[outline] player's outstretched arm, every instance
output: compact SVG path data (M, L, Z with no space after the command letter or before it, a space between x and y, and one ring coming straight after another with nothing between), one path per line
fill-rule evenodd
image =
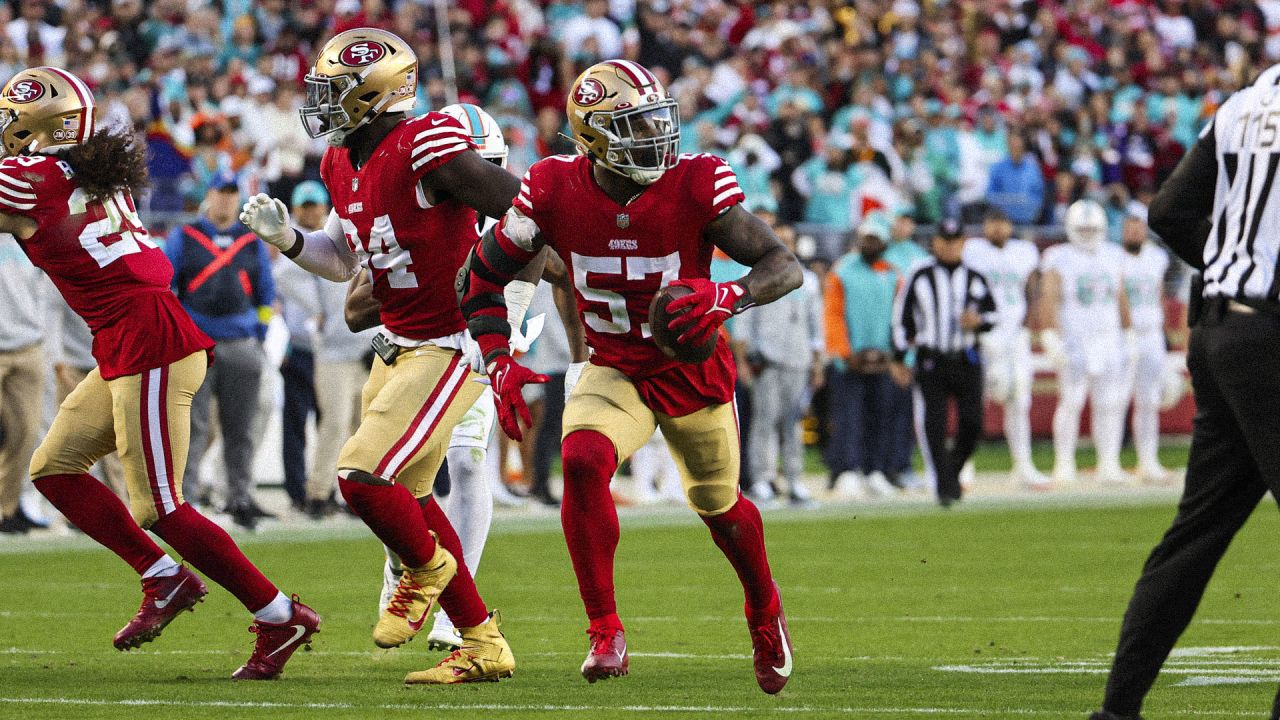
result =
M558 314L565 329L571 354L571 362L575 364L587 362L589 355L589 350L585 340L585 330L578 312L578 308L571 277L562 259L552 250L548 248L543 250L545 257L545 265L542 278L551 284Z
M32 237L38 228L36 221L26 217L18 215L6 213L0 213L0 233L6 233L14 235L18 239L26 240Z
M309 272L335 282L347 282L355 276L359 269L358 257L349 250L336 213L332 212L322 229L305 233L291 226L288 210L282 201L260 193L252 197L243 205L240 220L263 240L279 249L281 253Z
M511 205L520 188L520 180L497 165L483 158L477 153L471 150L460 153L452 159L427 173L420 179L424 190L435 193L444 193L487 217L501 218Z
M669 324L670 329L681 333L679 341L702 343L729 317L753 306L772 302L800 286L803 281L802 269L794 254L784 246L766 223L737 203L706 226L704 236L736 261L752 268L746 276L735 282L715 283L705 279L677 280L671 284L688 286L695 292L673 300L667 310L675 315Z
M344 319L349 329L353 332L359 332L377 326L380 322L380 304L373 295L373 288L368 270L364 270L357 274L349 285L344 305Z

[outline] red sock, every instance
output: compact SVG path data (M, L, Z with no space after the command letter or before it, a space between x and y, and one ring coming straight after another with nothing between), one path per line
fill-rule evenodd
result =
M740 494L736 503L725 513L712 517L702 516L704 523L710 528L714 541L728 559L736 571L744 590L748 615L767 612L774 607L776 594L765 548L762 520L759 511L751 501Z
M124 560L140 575L164 555L164 551L139 527L122 501L102 483L89 474L66 474L41 477L33 482L35 486L59 512L89 537L106 547Z
M446 587L439 598L440 604L456 627L475 627L487 621L488 609L479 594L469 570L464 563L462 546L456 532L435 499L431 498L422 507L422 515L429 528L437 534L439 543L454 556L458 563L457 574Z
M615 449L611 441L598 431L577 430L563 440L562 452L565 481L561 510L562 527L588 618L594 620L616 615L613 573L614 556L619 540L619 527L616 509L609 488L609 483L617 465Z
M406 566L415 568L428 564L435 552L435 543L430 534L418 502L404 486L395 484L389 486L368 484L340 478L339 487L348 505L366 524L385 545L398 555Z
M261 610L275 598L280 591L244 555L233 540L224 530L202 515L190 505L184 503L154 523L151 530L171 546L184 559L210 579L230 592L251 612Z

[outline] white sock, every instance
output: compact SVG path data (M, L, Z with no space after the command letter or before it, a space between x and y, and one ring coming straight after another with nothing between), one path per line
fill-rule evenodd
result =
M1018 399L1012 399L1004 405L1004 430L1012 461L1013 467L1019 469L1026 469L1033 468L1029 411L1029 407L1024 406Z
M1135 404L1132 424L1134 437L1134 442L1139 464L1142 468L1153 470L1160 466L1158 457L1159 435L1159 405Z
M446 451L451 484L450 493L442 508L457 534L463 549L465 563L474 578L477 573L491 524L494 504L488 473L487 453L485 449L472 447L451 447Z
M154 577L167 577L172 576L178 573L181 566L168 555L163 555L143 573L142 578L146 579Z
M279 591L276 597L266 606L254 612L253 615L256 621L272 624L282 624L288 621L293 615L293 604L290 598Z

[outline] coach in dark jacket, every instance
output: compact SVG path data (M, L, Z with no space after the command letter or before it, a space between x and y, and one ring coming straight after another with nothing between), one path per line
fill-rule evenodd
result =
M192 404L191 444L183 480L189 500L207 504L210 489L201 487L199 468L208 445L210 402L216 396L227 480L227 511L236 523L252 530L259 518L270 516L259 508L252 496L253 482L252 461L256 444L253 432L259 405L259 388L265 359L261 344L275 292L269 257L265 244L238 220L241 199L236 177L226 173L215 178L204 200L200 217L193 223L176 228L167 239L165 251L175 269L173 289L198 326L217 342L215 360Z

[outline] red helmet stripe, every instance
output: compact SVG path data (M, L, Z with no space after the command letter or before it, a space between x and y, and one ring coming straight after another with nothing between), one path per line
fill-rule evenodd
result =
M76 76L59 68L46 65L45 69L67 81L72 88L81 104L85 107L81 124L82 133L81 140L91 137L93 133L95 103L93 94L85 84Z
M640 89L658 84L656 78L645 68L633 62L619 59L607 61L606 64L621 70L633 85Z

